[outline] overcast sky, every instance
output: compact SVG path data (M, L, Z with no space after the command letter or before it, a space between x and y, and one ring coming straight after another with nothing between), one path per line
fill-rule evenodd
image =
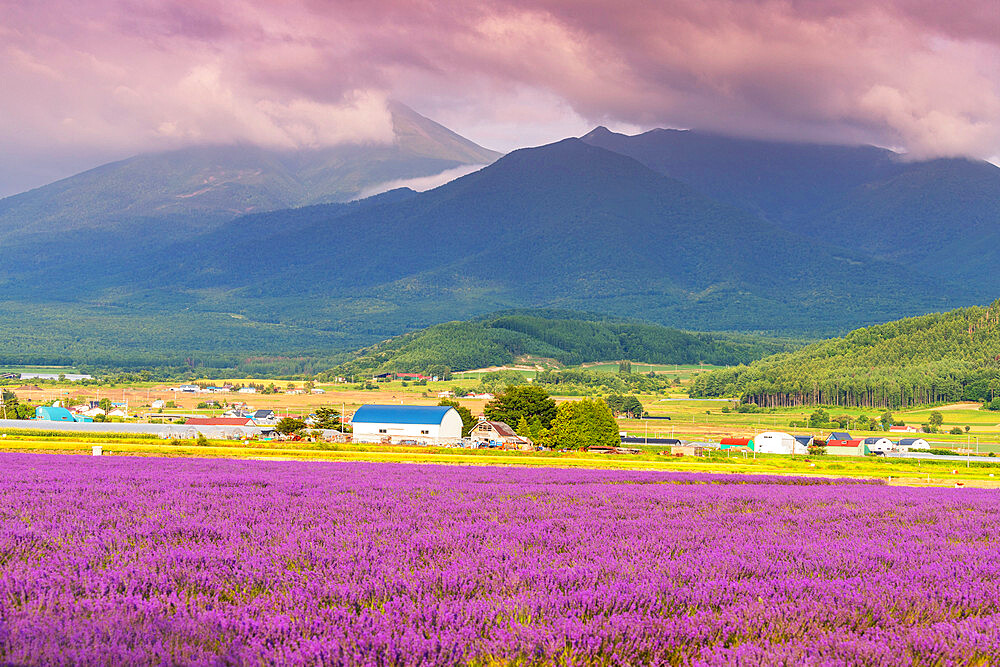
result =
M11 194L113 159L195 143L243 141L289 147L387 141L391 134L385 100L397 99L486 147L504 151L579 135L600 123L629 133L653 127L695 127L744 136L875 144L902 149L920 157L965 155L986 158L1000 156L1000 11L996 0L883 0L875 3L852 0L491 0L0 0L0 194Z

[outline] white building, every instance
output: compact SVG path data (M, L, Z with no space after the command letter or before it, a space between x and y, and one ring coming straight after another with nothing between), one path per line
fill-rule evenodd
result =
M398 444L404 441L412 441L429 444L440 444L460 441L463 424L461 417L454 408L447 406L406 406L384 405L362 405L354 414L351 420L354 441L393 444Z
M754 450L759 453L784 454L808 454L808 450L806 446L795 439L792 435L781 432L765 432L757 435L753 438Z
M892 442L888 438L876 436L865 438L862 443L868 450L870 452L880 452L884 453L891 450L894 446Z
M903 438L899 440L898 446L901 448L910 449L930 449L930 445L927 440L920 438Z

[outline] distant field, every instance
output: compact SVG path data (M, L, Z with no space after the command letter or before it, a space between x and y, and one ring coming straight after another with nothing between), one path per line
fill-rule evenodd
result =
M4 366L0 365L0 373L57 373L74 374L78 372L75 368L66 366Z

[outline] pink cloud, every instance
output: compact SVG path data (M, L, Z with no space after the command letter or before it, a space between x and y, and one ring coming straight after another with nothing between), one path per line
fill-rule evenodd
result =
M486 4L455 0L243 0L91 0L0 0L0 80L5 81L0 103L0 147L23 155L72 150L137 151L205 141L246 141L285 146L390 140L384 101L394 96L486 143L494 137L503 149L573 133L593 123L703 128L743 135L834 141L868 142L905 147L916 155L1000 155L1000 16L994 0L942 3L929 0L889 0L875 4L839 0L498 0Z

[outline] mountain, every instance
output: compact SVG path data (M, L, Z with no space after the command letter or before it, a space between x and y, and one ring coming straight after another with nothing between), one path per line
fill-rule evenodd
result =
M368 375L385 372L419 372L440 373L445 369L457 371L509 364L524 355L552 359L564 365L611 359L627 359L646 363L679 364L707 363L715 365L745 363L775 352L792 349L797 346L789 342L750 336L692 333L656 325L621 320L571 311L529 311L503 312L467 321L448 322L392 338L356 352L353 359L328 372L334 376Z
M0 243L17 239L46 240L57 234L97 231L121 234L150 231L182 239L246 213L349 200L383 184L403 179L432 176L459 167L492 163L501 155L471 142L400 104L390 105L395 136L393 144L346 145L319 149L276 150L247 145L227 146L197 146L161 153L147 154L108 164L40 188L0 200Z
M353 203L320 204L247 214L199 226L198 219L147 218L140 223L142 233L123 232L110 223L69 233L54 230L0 242L0 335L8 358L58 350L62 354L107 347L132 359L192 357L205 360L237 351L245 356L337 354L437 323L467 319L510 308L543 308L593 312L686 330L766 332L800 336L832 335L875 322L982 302L989 281L954 280L910 263L909 255L877 256L878 247L838 233L817 234L807 223L852 207L921 212L910 205L922 168L879 149L779 146L773 156L790 155L791 168L776 157L752 174L752 146L743 149L743 168L728 167L726 177L708 177L722 157L706 153L702 181L675 179L633 157L592 144L594 132L587 140L571 139L536 148L518 150L473 173L423 193L402 189ZM955 169L952 187L991 189L990 174L975 163L944 161ZM968 246L990 238L987 212ZM984 177L978 186L957 168L967 164ZM839 223L846 229L862 217L853 213ZM804 214L809 199L817 202L814 216ZM810 195L790 186L797 177ZM796 213L774 216L775 207ZM922 163L934 175L939 165Z
M335 216L320 207L242 217L206 237L199 253L183 247L167 253L173 259L156 274L189 290L213 288L253 299L248 316L289 309L295 300L311 303L313 317L328 318L330 327L349 328L381 322L386 329L407 329L510 307L569 308L629 317L691 329L802 332L837 331L874 319L923 312L969 296L958 286L904 274L902 267L876 266L865 253L810 241L744 210L718 202L623 155L571 139L542 147L515 151L486 168L425 193ZM288 258L277 281L268 276L276 257Z
M797 350L765 358L749 365L702 374L696 378L692 391L693 396L741 396L745 401L765 405L818 404L893 408L921 403L993 399L1000 389L1000 303L1000 299L988 307L972 307L905 319L855 330L843 337L819 342Z
M1000 290L1000 281L989 269L1000 260L1000 168L988 162L964 159L910 160L889 150L866 146L841 146L748 140L692 131L656 130L633 136L612 133L602 126L582 138L585 142L632 157L658 172L691 185L709 196L756 212L782 228L828 244L850 246L870 254L873 259L906 265L912 273L972 281L988 296Z

